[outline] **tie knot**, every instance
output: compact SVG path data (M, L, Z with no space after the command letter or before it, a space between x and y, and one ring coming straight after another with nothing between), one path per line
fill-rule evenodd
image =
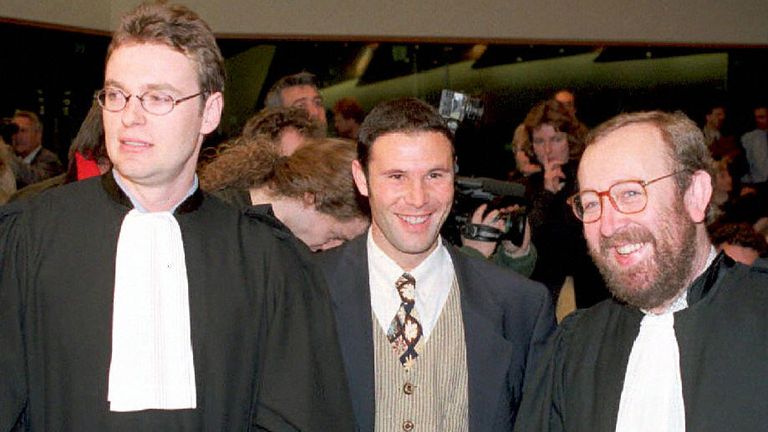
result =
M408 273L404 273L396 282L396 288L400 296L402 301L408 303L413 303L415 300L415 280L412 275Z

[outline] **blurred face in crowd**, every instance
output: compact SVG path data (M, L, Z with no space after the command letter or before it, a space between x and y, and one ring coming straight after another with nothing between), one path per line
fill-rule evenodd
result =
M347 119L343 117L342 113L334 113L334 126L337 133L339 137L351 139L356 139L355 133L357 125L356 121L352 118Z
M554 99L561 103L563 106L571 116L575 116L576 113L575 98L574 94L567 90L563 90L555 93Z
M687 284L691 275L696 248L696 229L693 218L677 189L674 176L646 185L647 205L642 212L631 214L623 214L616 210L606 197L601 197L602 215L597 221L584 224L584 232L590 253L612 292L617 298L637 307L652 310L673 299ZM578 174L580 192L587 190L606 191L614 184L628 180L650 181L673 172L673 165L666 154L665 146L660 133L654 126L647 124L630 124L612 132L588 146L582 158Z
M553 163L565 164L569 158L569 149L567 135L563 132L556 131L550 124L543 124L532 131L532 138L533 150L537 158L542 164Z
M768 130L768 108L764 107L761 107L754 110L755 121L757 129Z
M19 129L17 133L13 137L12 144L15 153L21 157L25 157L41 145L42 139L42 132L32 120L26 117L18 116L13 118L13 123L17 125Z
M714 107L710 113L706 115L707 125L712 128L719 130L721 129L725 119L725 111L723 107Z
M412 270L435 249L439 240L439 231L450 211L454 192L453 151L451 143L447 137L438 132L392 132L379 136L370 147L367 174L357 160L353 164L353 174L358 188L363 195L369 198L372 216L371 232L373 239L382 250L405 270Z
M165 115L157 115L147 112L136 97L152 90L159 91L177 99L196 94L201 91L195 63L185 55L165 45L149 43L145 44L126 44L114 50L107 63L105 74L105 87L116 89L130 96L124 109L118 112L103 111L106 147L115 168L128 184L129 188L143 187L154 188L189 188L195 172L197 157L204 135L213 131L218 124L221 111L221 93L216 93L207 97L202 95L180 103Z
M281 92L281 96L284 107L298 107L307 111L313 119L317 120L324 126L327 124L326 113L322 98L317 88L311 85L301 85L284 88Z

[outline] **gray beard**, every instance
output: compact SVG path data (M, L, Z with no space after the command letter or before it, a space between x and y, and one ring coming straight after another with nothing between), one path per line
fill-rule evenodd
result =
M599 250L589 249L593 260L603 276L610 291L619 300L636 307L647 310L654 309L674 299L687 287L692 274L696 249L696 226L687 218L678 213L673 216L664 214L665 225L658 238L653 237L652 233L642 227L631 227L609 238L601 238ZM638 242L648 242L653 250L651 257L628 270L618 270L609 264L610 245L619 241L631 243Z

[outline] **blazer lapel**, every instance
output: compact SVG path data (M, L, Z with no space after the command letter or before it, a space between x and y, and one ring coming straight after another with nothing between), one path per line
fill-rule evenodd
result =
M494 325L494 321L502 318L488 315L493 310L492 299L487 298L482 290L477 290L472 283L472 269L467 266L466 258L460 252L449 246L459 285L465 337L468 375L469 431L491 430L495 421L500 400L507 387L507 374L511 362L513 345L503 337L501 325Z
M368 236L364 235L353 241L342 251L340 259L335 263L329 280L331 296L337 319L337 329L350 386L350 391L357 422L361 431L373 431L375 414L375 398L372 323L366 242Z

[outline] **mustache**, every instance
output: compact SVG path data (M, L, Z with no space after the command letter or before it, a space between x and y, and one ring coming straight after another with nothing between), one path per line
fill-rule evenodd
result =
M633 243L649 243L653 245L657 242L656 241L652 233L646 228L634 226L636 227L628 227L620 231L615 233L609 237L601 237L599 243L600 250L604 252L612 248L622 245Z

